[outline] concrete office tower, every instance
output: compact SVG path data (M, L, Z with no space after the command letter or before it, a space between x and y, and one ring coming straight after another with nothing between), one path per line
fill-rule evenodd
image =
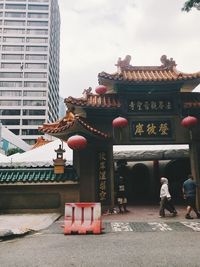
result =
M59 73L60 39L60 15L59 11L58 0L0 0L0 94L0 122L11 131L20 137L29 144L33 144L40 134L37 127L45 122L52 122L58 119L59 111Z

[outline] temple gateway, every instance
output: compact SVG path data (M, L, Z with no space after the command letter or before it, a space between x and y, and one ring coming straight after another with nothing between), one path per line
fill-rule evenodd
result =
M189 158L190 166L187 174L192 173L197 181L200 182L200 94L192 91L200 82L200 72L192 73L184 73L177 70L175 61L171 58L169 59L164 55L160 58L161 62L160 66L134 66L130 64L131 60L131 56L127 55L123 61L120 57L116 65L117 71L111 74L104 72L98 74L99 85L94 92L89 88L84 90L83 97L78 98L70 97L66 97L65 102L68 110L66 115L62 120L49 124L45 124L39 129L44 133L57 137L64 141L69 142L74 150L73 156L74 167L79 175L79 190L76 201L85 202L101 202L103 207L110 207L114 205L115 199L115 174L113 156L113 145L164 145L189 144ZM159 186L159 159L153 163L153 180L146 187L146 193L154 189L152 185ZM126 169L126 162L122 159L119 163L118 168L123 173ZM185 167L183 162L175 171L171 179L180 173L180 169ZM142 177L137 177L142 187L145 182ZM132 191L131 186L129 194L131 198Z

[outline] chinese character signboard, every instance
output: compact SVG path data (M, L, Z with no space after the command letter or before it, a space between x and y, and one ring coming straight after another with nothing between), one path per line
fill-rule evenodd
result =
M170 120L166 120L165 119L161 120L140 120L132 121L131 124L131 137L134 138L144 138L157 139L155 138L162 139L172 139L172 124Z
M174 109L173 105L173 101L169 99L150 100L137 99L135 100L128 100L128 112L135 113L135 112L140 113L145 113L149 112L154 113L154 112L167 113L171 113Z
M98 201L99 201L103 204L108 204L109 198L109 184L107 170L107 156L106 152L98 152L98 165L97 182L97 191L98 197L97 195Z

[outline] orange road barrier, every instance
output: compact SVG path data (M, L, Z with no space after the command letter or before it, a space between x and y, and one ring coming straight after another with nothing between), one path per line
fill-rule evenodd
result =
M83 202L81 203L65 203L65 208L64 229L64 234L78 233L79 234L93 233L94 234L100 234L102 230L101 209L101 204L99 203L89 203Z

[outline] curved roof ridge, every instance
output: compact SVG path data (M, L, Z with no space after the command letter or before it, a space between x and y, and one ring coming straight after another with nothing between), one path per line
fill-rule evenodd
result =
M97 94L94 94L90 93L92 94L87 94L85 98L75 98L69 97L65 99L65 103L74 105L78 106L91 107L97 107L114 108L118 108L122 105L121 104L119 100L118 95L115 94L117 93L109 93L101 95Z
M177 65L173 59L174 58L169 58L165 55L161 56L160 60L162 64L159 66L134 66L130 65L131 57L132 56L128 55L122 60L120 57L116 65L118 70L116 74L114 73L110 74L103 71L98 74L99 82L104 83L106 79L110 81L128 82L137 83L147 83L172 82L180 82L180 80L187 80L196 79L200 78L200 72L190 73L185 73L178 70L176 68Z
M200 77L200 71L194 72L183 72L179 70L175 67L174 66L173 70L176 74L180 76L181 75L186 76L190 75Z

